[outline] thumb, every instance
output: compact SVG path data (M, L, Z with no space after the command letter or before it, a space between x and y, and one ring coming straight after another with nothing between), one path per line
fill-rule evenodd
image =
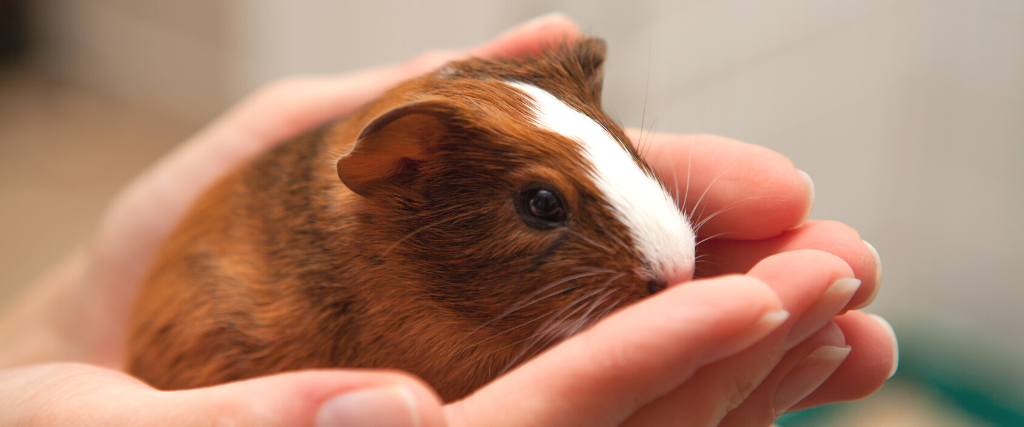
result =
M0 424L39 426L88 425L180 426L205 425L285 426L313 427L352 426L441 427L445 425L439 397L421 381L408 374L382 371L327 370L292 372L199 389L166 392L156 390L122 373L85 365L71 364L50 364L0 371L0 397L15 397L10 400L0 399Z
M211 420L218 420L217 425L342 427L346 426L413 427L442 427L444 423L440 400L430 388L411 375L397 372L373 371L318 370L286 373L202 389L165 393L169 396L165 401L172 411L179 408L182 420L195 420L197 424L209 425Z

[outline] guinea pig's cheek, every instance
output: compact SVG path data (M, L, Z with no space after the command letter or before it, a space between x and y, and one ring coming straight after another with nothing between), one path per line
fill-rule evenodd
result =
M683 268L681 272L677 276L671 277L666 278L667 287L672 287L677 286L684 285L692 281L694 277L694 268L693 266L694 262L688 259L681 262L685 263L689 263L690 268Z

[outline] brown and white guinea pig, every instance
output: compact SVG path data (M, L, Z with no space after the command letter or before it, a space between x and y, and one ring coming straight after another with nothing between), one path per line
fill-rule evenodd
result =
M129 341L130 372L160 389L196 387L288 370L327 367L398 368L424 378L448 401L461 397L622 306L646 297L664 286L691 279L694 266L694 234L686 215L619 128L600 110L604 41L584 38L532 57L494 61L475 59L452 63L439 71L402 83L352 116L280 145L223 179L202 197L163 247L134 309Z

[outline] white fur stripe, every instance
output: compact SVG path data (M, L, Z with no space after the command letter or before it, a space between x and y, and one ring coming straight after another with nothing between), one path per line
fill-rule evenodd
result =
M555 132L580 143L583 154L593 165L593 171L590 175L619 221L629 229L637 249L650 265L658 279L666 280L671 284L690 279L693 273L695 239L691 226L673 199L656 180L646 175L636 164L625 148L596 121L569 106L549 93L537 87L519 82L509 82L510 85L526 93L533 98L535 114L533 121L539 127Z

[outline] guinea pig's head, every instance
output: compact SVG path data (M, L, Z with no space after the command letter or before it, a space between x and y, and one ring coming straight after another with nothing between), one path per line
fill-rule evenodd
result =
M339 159L336 167L343 183L362 198L368 243L363 250L394 282L388 297L418 299L411 305L438 312L431 317L450 330L453 362L499 373L588 326L617 308L640 299L665 287L692 279L695 239L689 220L665 185L650 169L624 134L600 109L601 67L604 57L604 42L588 38L527 59L504 61L469 60L455 63L400 88L400 104L367 122L351 151Z

